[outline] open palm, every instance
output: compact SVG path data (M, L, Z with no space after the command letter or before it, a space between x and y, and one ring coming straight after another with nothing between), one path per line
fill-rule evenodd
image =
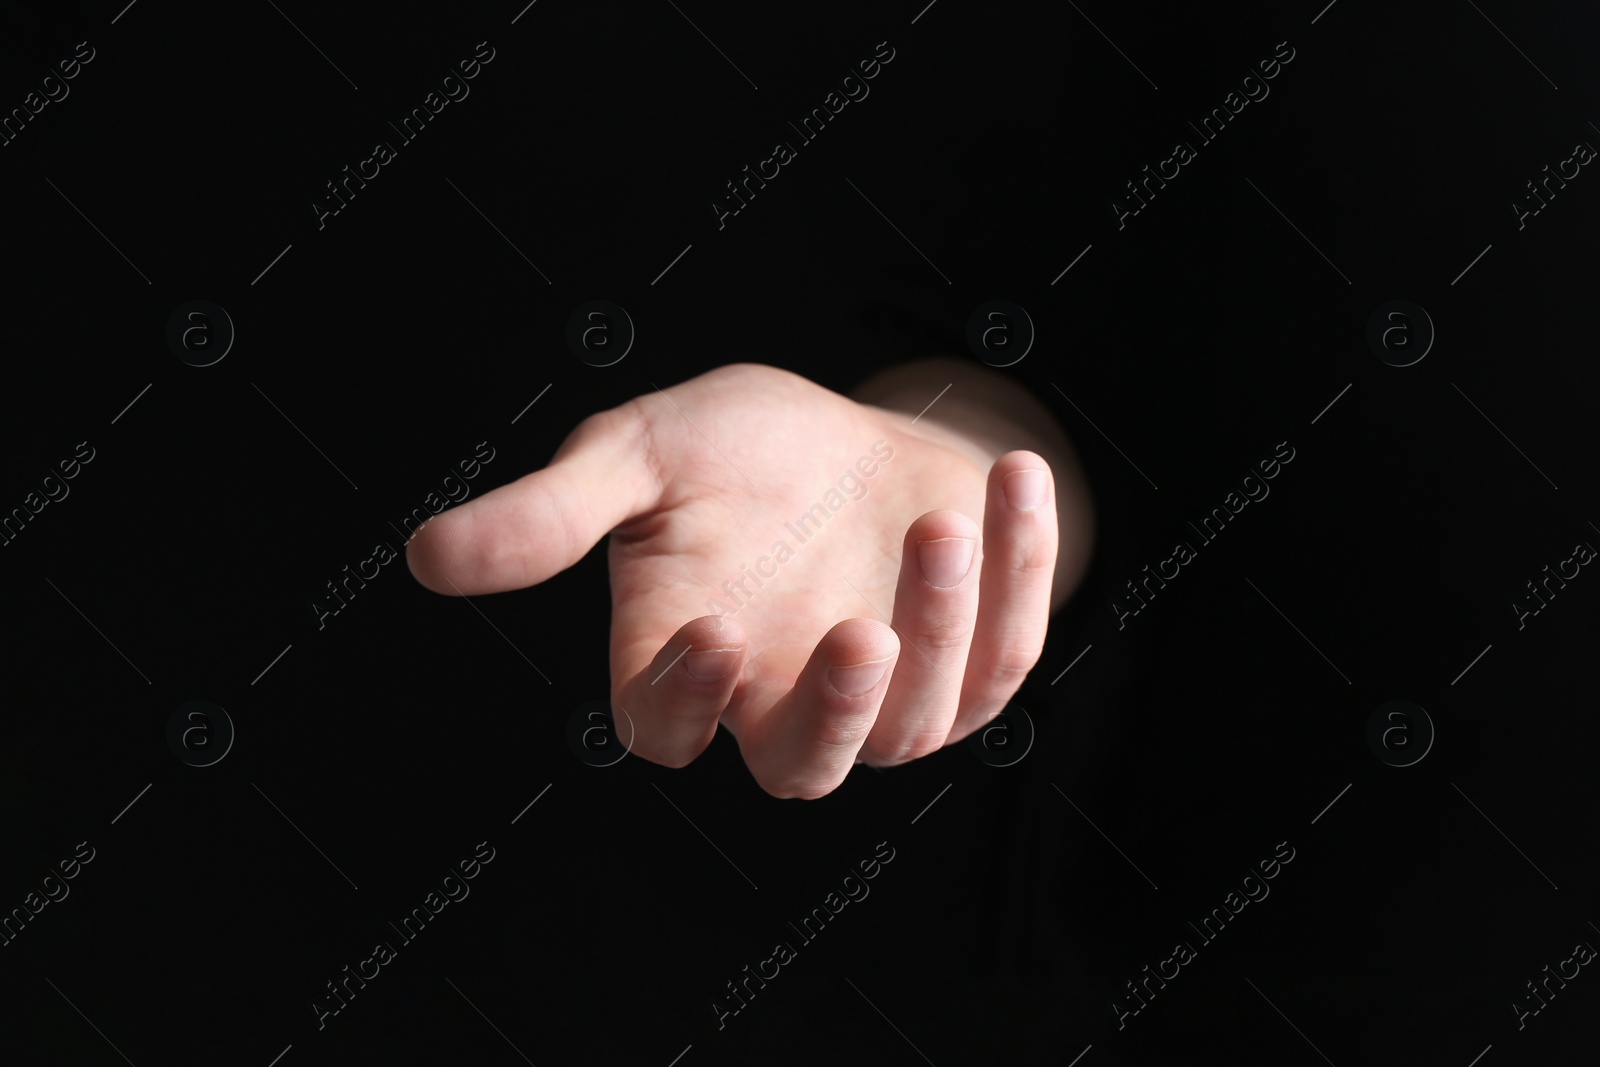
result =
M682 767L707 747L720 720L737 737L746 763L762 787L778 797L820 797L835 788L858 760L882 766L908 761L958 740L996 716L1039 658L1049 615L1058 536L1050 466L1032 450L1006 451L986 470L982 453L939 424L851 400L785 370L735 363L590 417L571 432L548 466L441 515L412 539L407 560L417 580L437 592L469 595L534 586L574 564L608 534L612 597L611 700L631 752L658 763Z

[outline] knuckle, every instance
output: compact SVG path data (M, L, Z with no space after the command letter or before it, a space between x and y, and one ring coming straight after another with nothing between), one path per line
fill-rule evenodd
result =
M918 733L863 747L863 755L872 765L884 768L903 765L932 754L944 746L944 737L925 733Z
M577 441L586 441L592 437L611 434L620 431L635 431L640 411L633 400L629 402L614 408L594 412L582 419L570 434L571 438Z
M778 799L816 800L828 795L836 789L839 782L828 782L814 778L808 778L791 775L763 778L757 775L757 782L765 792Z
M1053 574L1056 562L1057 548L1055 544L1042 538L1027 537L1019 540L1007 554L1007 568L1015 576L1027 579Z
M987 696L974 700L969 706L962 708L962 717L971 724L964 736L985 731L1005 709L1009 703L1009 696Z
M1002 645L993 658L988 673L995 683L1019 686L1037 664L1042 650L1042 643L1014 640Z
M941 651L951 651L967 647L971 641L975 622L970 613L964 612L938 612L926 614L916 620L917 643L926 648Z
M814 734L814 738L817 744L826 750L856 750L871 729L871 719L864 720L858 716L841 716L827 715L817 724Z

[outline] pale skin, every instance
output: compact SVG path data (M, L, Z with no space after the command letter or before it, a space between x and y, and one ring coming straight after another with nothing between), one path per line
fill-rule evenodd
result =
M709 745L719 723L732 733L756 782L775 797L819 798L836 789L856 763L897 766L959 741L1000 714L1038 660L1051 614L1074 590L1088 562L1095 524L1084 476L1068 439L1043 404L1000 372L967 360L935 358L895 366L842 396L789 371L756 364L730 364L582 420L545 467L436 517L407 545L408 566L424 587L448 595L474 595L533 587L575 564L607 535L612 607L609 671L618 732L633 754L668 767L684 767ZM821 501L847 471L862 485L804 543L785 527ZM865 478L856 464L881 440L893 453ZM783 562L758 563L782 539L793 553ZM718 616L707 607L711 598L738 610Z

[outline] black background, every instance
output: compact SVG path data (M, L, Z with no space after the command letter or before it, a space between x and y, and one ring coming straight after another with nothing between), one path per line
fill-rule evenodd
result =
M231 5L71 4L0 36L7 111L85 39L97 54L0 155L7 261L1 510L9 514L83 440L96 458L0 552L6 627L1 909L10 911L82 840L97 856L1 953L4 1063L681 1063L1438 1063L1570 1063L1594 1054L1598 978L1587 968L1519 1030L1511 1002L1596 928L1594 662L1600 583L1587 568L1520 631L1510 601L1584 539L1597 544L1591 265L1600 191L1588 166L1519 231L1513 199L1582 141L1598 145L1593 13L1484 4L976 5L575 5ZM726 733L689 769L584 765L566 740L574 710L607 692L608 591L602 550L541 587L464 602L426 592L395 562L320 630L311 603L484 440L495 449L474 494L543 465L581 416L732 361L770 362L842 391L895 361L965 350L967 315L991 297L1025 306L1039 336L1013 373L1054 409L1084 458L1100 518L1094 564L1017 699L1038 732L1024 759L994 768L962 744L887 774L861 768L823 801L775 801L754 784ZM1121 630L1111 601L1283 440L1296 450L1271 489ZM311 1002L483 840L496 854L457 902L320 1031ZM871 888L720 1031L710 1002L885 840L896 852ZM793 163L720 231L709 204L883 40L896 57ZM469 89L320 230L310 204L482 40L496 52ZM1295 51L1270 88L1120 230L1110 203L1283 40ZM1112 1003L1282 841L1296 851L1270 888L1120 1030ZM626 360L596 369L566 347L567 315L591 298L625 306L639 333ZM226 308L238 337L221 363L189 367L164 341L172 309L198 298ZM167 746L168 716L191 698L222 705L238 732L225 761L191 768ZM1438 337L1421 363L1390 367L1365 342L1368 315L1392 298L1424 306ZM1394 698L1422 705L1438 734L1420 763L1388 767L1365 741L1373 709Z

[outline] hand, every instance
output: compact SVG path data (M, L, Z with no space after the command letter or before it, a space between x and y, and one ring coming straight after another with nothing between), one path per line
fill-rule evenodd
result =
M961 739L996 716L1038 660L1051 610L1065 598L1086 564L1092 521L1080 473L1067 441L1032 397L994 372L949 359L907 365L868 383L857 395L926 406L948 381L953 387L922 417L844 397L785 370L751 364L729 365L582 420L547 466L438 516L413 537L406 554L413 576L436 593L470 595L531 587L580 561L608 532L613 615L610 642L611 702L633 724L632 752L655 763L681 768L707 748L720 721L736 737L747 765L764 790L778 797L819 798L836 788L857 761L884 767L915 759ZM1058 506L1063 504L1069 548L1058 554ZM1006 450L1007 437L1034 443L1038 450ZM1055 497L1062 474L1068 500Z

